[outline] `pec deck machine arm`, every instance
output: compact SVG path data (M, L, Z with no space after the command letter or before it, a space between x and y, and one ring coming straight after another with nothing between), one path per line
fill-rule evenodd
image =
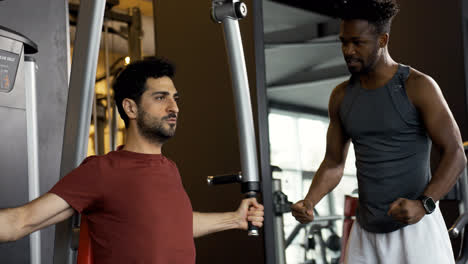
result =
M246 4L238 0L212 0L212 20L223 25L233 85L233 91L235 103L241 158L241 165L242 173L232 175L210 176L207 180L209 185L236 183L240 183L242 192L247 198L255 197L260 191L260 185L254 124L253 120L253 116L247 72L241 35L238 21L247 16L247 8ZM249 221L248 236L259 236L258 228L254 226Z

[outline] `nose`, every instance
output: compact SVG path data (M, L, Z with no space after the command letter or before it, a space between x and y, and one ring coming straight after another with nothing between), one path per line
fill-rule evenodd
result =
M167 111L169 112L176 113L176 115L179 111L178 105L176 100L175 99L171 99L168 104Z
M355 50L353 46L354 45L348 44L343 44L342 47L343 54L346 56L354 55L355 54Z

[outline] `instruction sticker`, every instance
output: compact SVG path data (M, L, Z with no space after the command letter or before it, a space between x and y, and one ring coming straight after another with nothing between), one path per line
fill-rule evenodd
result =
M13 88L19 63L19 55L9 52L0 49L0 92L10 92Z

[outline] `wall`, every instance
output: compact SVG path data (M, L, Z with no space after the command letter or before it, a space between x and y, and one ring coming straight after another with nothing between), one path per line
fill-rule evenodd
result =
M156 1L156 30L157 42L156 51L158 55L167 58L176 63L177 71L175 82L176 86L181 95L180 120L176 137L168 143L163 152L178 164L185 187L191 199L194 210L203 212L214 211L228 211L236 209L241 199L240 187L238 185L210 187L206 185L206 176L240 171L240 163L234 102L229 69L222 25L214 23L210 18L211 1L188 1L174 0L172 1ZM264 250L262 237L250 239L244 231L228 231L196 239L197 255L197 263L264 263ZM255 63L253 33L253 14L249 13L248 17L240 22L253 101L255 102ZM252 1L245 1L251 11Z
M424 0L417 0L407 1L399 0L401 11L394 21L390 41L390 52L397 61L407 64L433 77L440 87L460 128L464 140L468 140L468 129L466 103L464 57L461 15L461 0L448 1Z

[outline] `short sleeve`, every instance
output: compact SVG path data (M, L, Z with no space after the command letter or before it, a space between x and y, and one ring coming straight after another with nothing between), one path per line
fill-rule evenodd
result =
M81 165L62 178L49 192L57 195L63 199L73 208L80 213L84 211L92 209L96 204L98 200L102 195L102 188L100 188L101 184L99 182L99 157L95 156L90 156L83 161Z

